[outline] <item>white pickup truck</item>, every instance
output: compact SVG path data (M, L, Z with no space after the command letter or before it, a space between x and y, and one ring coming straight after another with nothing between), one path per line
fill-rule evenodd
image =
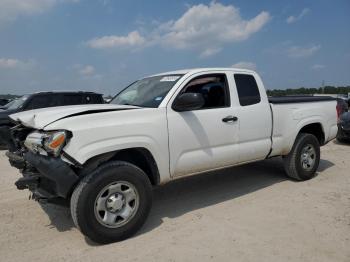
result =
M16 183L18 189L28 188L33 194L34 199L50 201L57 199L70 200L71 215L76 226L89 238L101 244L125 239L135 233L144 223L150 210L152 201L152 186L160 185L181 177L192 175L278 156L282 156L287 176L297 180L305 180L314 177L320 161L320 146L335 138L337 131L336 101L329 97L300 96L268 98L261 80L257 73L247 70L228 68L204 68L163 73L144 78L133 83L120 92L109 104L68 106L28 111L11 115L16 127L12 128L12 140L8 141L10 150L7 154L11 164L21 170L23 176Z

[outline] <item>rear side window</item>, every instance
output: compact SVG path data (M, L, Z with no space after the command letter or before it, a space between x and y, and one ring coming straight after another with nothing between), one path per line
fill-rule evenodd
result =
M66 105L74 105L81 104L82 102L82 96L78 94L64 94L63 97L63 103L61 104Z
M56 106L58 105L54 95L36 95L31 99L25 109L27 110L43 108Z
M83 99L83 103L86 104L99 104L103 103L103 99L102 96L93 94L87 94L89 95L84 95Z
M244 74L235 74L234 77L237 89L239 100L241 106L246 106L255 104L260 103L261 99L258 87L255 79L252 75Z

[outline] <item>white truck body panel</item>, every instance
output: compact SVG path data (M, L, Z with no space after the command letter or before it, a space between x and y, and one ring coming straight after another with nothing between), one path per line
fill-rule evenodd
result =
M243 107L239 105L236 84L233 78L233 73L230 74L232 88L235 92L235 100L238 110L239 138L238 140L239 144L239 161L241 163L264 159L268 154L271 148L272 118L270 107L263 84L259 76L255 73L248 73L253 75L258 85L261 98L260 102L256 104Z
M157 164L161 176L164 176L162 180L169 178L169 161L168 138L166 115L166 108L143 108L141 109L134 109L119 111L106 112L102 114L97 114L92 121L91 115L83 115L71 118L62 119L47 126L44 130L50 130L69 129L73 133L73 137L69 141L64 150L76 160L82 164L92 157L105 153L128 148L145 148L152 154Z
M273 123L273 134L272 138L273 142L271 156L282 155L288 154L292 147L295 139L300 130L306 125L314 123L320 123L323 128L326 142L335 138L337 133L336 111L335 108L336 105L334 101L318 103L292 103L271 105L274 120Z
M169 72L164 74L184 74L164 98L158 108L142 108L131 106L99 105L69 106L23 112L11 116L14 120L21 121L24 125L43 130L69 130L73 136L63 150L81 164L93 157L104 153L131 148L145 148L153 155L159 170L161 184L173 178L253 161L265 159L268 155L275 156L288 154L292 147L295 139L301 128L308 124L318 123L322 126L326 142L335 138L337 129L336 116L336 101L323 102L303 103L270 104L260 77L254 71L229 68L207 68ZM195 77L209 73L225 73L229 86L231 103L230 107L183 112L177 112L172 109L173 102L186 83ZM241 73L253 75L257 82L261 98L259 103L249 106L240 106L234 78L234 73ZM229 115L238 116L238 121L230 123L223 123L222 119ZM97 110L115 110L98 114ZM97 113L83 114L90 110Z

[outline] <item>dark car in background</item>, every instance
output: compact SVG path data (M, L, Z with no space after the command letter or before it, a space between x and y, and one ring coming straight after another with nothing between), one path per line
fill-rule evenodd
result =
M337 139L339 142L350 142L350 112L344 112L346 113L341 114L339 118L338 124L338 128Z
M94 92L75 91L57 91L53 92L39 92L28 95L25 95L12 101L10 105L4 110L0 110L0 146L6 144L3 142L9 138L9 128L13 126L13 125L9 117L9 115L20 112L30 110L42 108L62 106L69 105L92 104L101 104L105 103L102 95Z
M9 99L1 98L0 99L0 106L3 106L9 103L11 101Z
M337 106L336 107L338 115L339 116L343 114L344 112L348 112L349 104L348 106L348 101L346 99L340 98L336 98L337 102Z
M340 142L349 142L350 140L350 112L348 112L349 108L348 102L346 99L342 98L337 98L337 106L336 106L338 117L338 127L337 140Z
M0 110L6 110L14 103L16 99L9 101L7 104L0 106Z

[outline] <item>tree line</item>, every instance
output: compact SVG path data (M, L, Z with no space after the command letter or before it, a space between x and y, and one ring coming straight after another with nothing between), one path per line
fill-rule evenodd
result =
M325 87L313 88L307 88L303 87L294 89L279 89L267 90L268 97L269 96L277 96L296 95L303 95L324 94L342 94L347 95L350 91L350 86L341 86L337 87L333 86L323 86Z
M4 94L1 95L0 93L0 98L3 99L10 99L10 100L20 97L19 95Z
M342 94L347 95L350 91L350 86L323 86L325 87L313 88L305 88L305 87L290 89L277 89L269 90L268 88L267 92L268 96L277 96L298 95L303 95L324 94ZM1 95L0 93L0 98L13 99L20 97L21 96L8 94ZM109 97L112 98L112 96Z

